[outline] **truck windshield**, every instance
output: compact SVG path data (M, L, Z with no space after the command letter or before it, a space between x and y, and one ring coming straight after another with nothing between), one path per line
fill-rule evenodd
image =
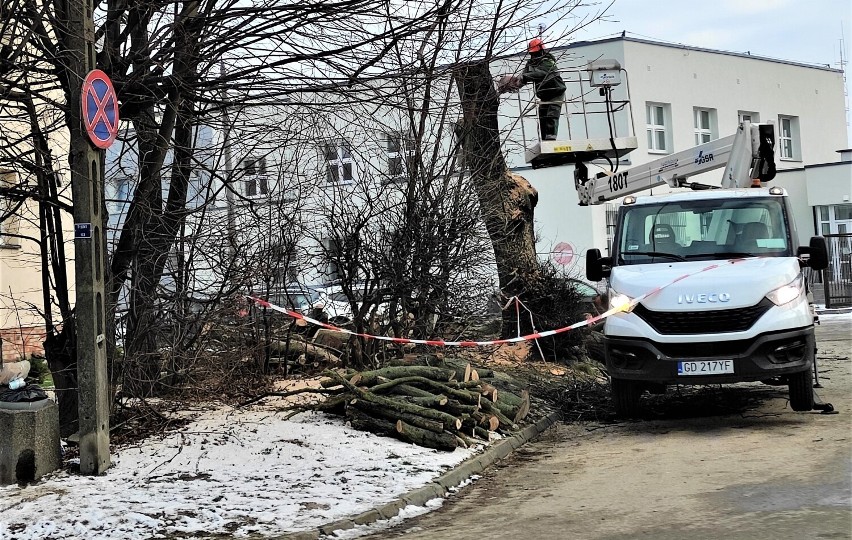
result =
M749 197L742 198L703 200L690 200L647 205L625 206L621 208L622 215L616 247L617 264L643 264L651 262L722 259L755 256L791 256L792 250L783 200L777 197Z

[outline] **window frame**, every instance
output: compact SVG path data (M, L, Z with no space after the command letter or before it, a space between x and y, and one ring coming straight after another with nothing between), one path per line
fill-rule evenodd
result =
M694 142L696 146L710 142L718 138L718 134L716 109L705 107L693 107ZM703 124L704 114L706 112L706 125Z
M749 123L760 123L760 113L753 111L739 110L738 113L738 123L743 123L745 116L749 116Z
M384 184L395 183L401 180L404 180L407 175L408 165L406 161L406 138L399 132L386 132L384 135L384 144L386 156L387 174L383 181Z
M240 167L244 174L244 193L247 198L265 197L269 195L269 183L267 173L266 156L250 156L241 161Z
M16 202L10 197L3 197L0 203L0 214L4 215L9 212L8 218L0 222L0 249L20 249L20 238L17 236L20 231L20 216L18 212L10 213ZM0 170L0 184L10 188L20 183L20 179L16 171ZM21 205L20 210L25 206Z
M671 132L670 131L671 118L670 111L670 104L658 102L646 102L646 133L648 136L648 152L651 154L669 154L673 153ZM657 118L656 114L652 115L652 110L660 109L663 124L656 123ZM664 147L660 148L658 146L659 139L658 137L661 132Z
M323 160L325 172L325 184L329 186L334 185L345 185L354 183L358 179L356 163L353 156L353 146L348 140L342 139L330 139L321 143L321 152ZM347 179L347 170L349 176Z
M778 120L777 143L779 160L788 161L802 161L801 150L799 144L799 117L791 115L782 115L778 114ZM785 136L784 122L789 122L789 133Z

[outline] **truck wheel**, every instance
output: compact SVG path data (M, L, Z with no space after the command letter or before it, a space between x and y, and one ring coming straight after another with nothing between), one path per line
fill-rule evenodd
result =
M809 411L813 410L814 402L812 368L802 372L794 374L788 376L789 397L791 408L795 411Z
M632 418L638 416L639 408L640 396L642 392L640 385L634 381L612 378L611 381L611 392L615 410L617 417Z

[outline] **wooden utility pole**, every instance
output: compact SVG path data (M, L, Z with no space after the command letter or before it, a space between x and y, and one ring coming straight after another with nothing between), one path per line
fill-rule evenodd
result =
M70 131L70 161L75 231L76 309L76 346L79 389L80 469L83 474L101 475L110 465L108 382L106 359L107 340L105 334L104 281L105 242L103 193L104 181L104 152L94 147L87 137L83 119L81 102L83 81L88 73L95 68L96 60L94 41L93 0L62 0L67 24L63 37L68 54L66 60L69 79L68 123Z

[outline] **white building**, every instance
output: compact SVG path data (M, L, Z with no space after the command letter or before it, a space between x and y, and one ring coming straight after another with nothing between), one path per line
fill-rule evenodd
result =
M628 86L630 107L615 115L617 135L627 135L630 128L629 111L639 146L618 166L628 168L734 133L740 120L776 123L776 162L780 172L775 182L793 192L801 240L806 244L811 235L838 230L838 224L852 212L849 196L852 189L852 164L839 165L836 151L848 147L842 72L833 68L694 47L654 42L624 36L593 42L580 42L551 49L569 86L566 101L576 100L578 87L569 82L589 62L601 59L616 59L627 74L625 83L614 90L613 100L626 100ZM532 85L523 88L519 96L507 99L501 111L506 126L513 128L506 142L513 169L526 177L541 194L535 216L539 229L538 250L546 258L558 244L560 252L551 254L576 273L582 273L585 249L607 247L606 205L579 207L573 180L573 166L563 166L534 170L524 162L520 147L537 142L534 109L518 124L518 107L529 104ZM577 115L568 123L566 112L578 112L576 101L563 108L558 140L572 138L587 138ZM492 72L517 73L524 67L525 54L495 62ZM600 114L590 125L590 137L608 137L607 127ZM722 171L704 174L698 181L718 185ZM568 243L574 257L561 253ZM815 214L825 218L815 227ZM524 144L521 125L528 141Z

